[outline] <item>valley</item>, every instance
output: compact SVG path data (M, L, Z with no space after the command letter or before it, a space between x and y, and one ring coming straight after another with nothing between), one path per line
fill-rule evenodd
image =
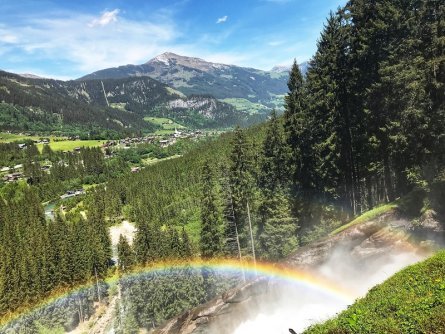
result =
M55 2L0 3L5 23L0 26L0 325L0 334L254 334L271 333L328 334L445 333L445 34L445 5L435 0L415 1L352 0L335 6L319 0L308 3L294 1L222 2L180 2L173 5L156 0L135 4L124 2L106 4L101 0L92 0L90 4Z

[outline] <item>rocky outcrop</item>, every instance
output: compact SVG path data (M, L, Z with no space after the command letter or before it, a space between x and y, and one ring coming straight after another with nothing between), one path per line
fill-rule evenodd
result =
M425 216L423 220L423 228L428 229L431 233L420 233L413 228L413 224L400 217L396 210L392 210L370 221L352 226L337 234L326 238L301 248L280 264L289 267L310 270L322 265L331 258L332 254L339 251L349 256L348 261L370 264L380 260L389 253L395 254L408 251L429 253L429 248L418 247L428 240L433 240L437 243L438 239L443 238L443 232L440 228L440 224L434 221L434 215ZM205 304L191 310L169 321L162 327L153 332L159 334L171 334L175 333L194 334L207 333L230 334L241 323L258 312L258 305L266 304L273 299L274 290L271 283L267 278L262 277L233 289ZM426 245L430 245L432 241L428 241Z

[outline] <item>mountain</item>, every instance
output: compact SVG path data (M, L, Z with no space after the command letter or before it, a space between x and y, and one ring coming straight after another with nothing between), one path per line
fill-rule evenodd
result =
M43 77L38 76L34 74L28 73L20 73L19 75L25 78L38 79L43 79Z
M0 117L0 129L9 130L22 130L49 131L71 126L86 128L93 126L105 130L111 130L120 132L151 131L153 126L142 120L146 116L169 117L185 125L196 128L230 127L238 124L245 125L250 124L249 116L238 111L230 105L208 96L193 96L187 97L181 93L154 79L147 77L124 78L120 79L64 81L59 80L26 78L12 73L0 72L0 99L3 111ZM14 114L21 114L20 120Z
M270 72L277 73L289 73L292 67L292 65L275 65L270 71ZM306 74L309 66L309 62L306 61L299 64L299 66L300 70L304 76Z
M105 69L87 75L77 80L121 78L149 76L169 85L187 95L199 94L210 95L227 102L232 103L236 108L241 103L257 103L261 105L260 112L266 112L275 107L281 107L284 95L287 91L288 72L269 72L256 69L209 62L199 58L188 57L166 52L140 65L128 65Z

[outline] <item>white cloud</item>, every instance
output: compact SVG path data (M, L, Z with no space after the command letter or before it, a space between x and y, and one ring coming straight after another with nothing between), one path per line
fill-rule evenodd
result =
M223 23L227 21L228 17L226 14L225 16L218 18L216 22L218 24Z
M17 43L18 40L17 36L14 35L10 33L2 33L0 30L0 43L4 43L11 44Z
M117 17L119 9L108 12L103 12L99 18L88 14L67 12L50 15L45 15L51 19L43 18L41 14L31 17L14 25L0 27L0 54L12 48L2 40L1 36L5 36L8 41L18 41L14 45L15 50L10 51L11 59L13 54L22 54L23 57L61 63L68 62L71 69L66 72L77 73L87 73L108 67L145 62L155 55L164 52L181 35L169 17L157 17L156 21L152 20L136 21L127 19L122 16ZM91 29L92 25L106 27L106 29Z
M267 45L274 47L277 46L282 45L286 42L282 40L273 40L268 42L267 41Z
M115 9L111 11L104 11L101 16L92 20L88 25L90 27L101 26L105 26L113 22L117 22L117 17L120 11L119 9Z

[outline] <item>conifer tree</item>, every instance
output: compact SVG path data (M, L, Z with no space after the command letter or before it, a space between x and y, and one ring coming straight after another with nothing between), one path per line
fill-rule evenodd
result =
M119 240L118 247L117 245L118 251L118 267L120 271L124 272L130 270L134 263L134 256L132 248L131 248L126 237L122 235L120 235Z
M247 246L247 238L248 232L246 227L247 217L247 206L252 197L253 178L252 173L252 159L249 145L243 131L239 127L234 131L234 135L232 143L232 150L230 154L230 169L229 174L231 193L231 203L233 207L233 215L237 225L240 238L239 237L242 248Z
M221 251L221 215L218 202L217 191L215 186L214 173L208 162L203 166L202 173L202 186L201 209L201 223L200 246L201 256L204 258L211 258L220 255Z
M275 109L271 114L271 119L269 120L265 138L263 142L259 180L259 184L260 188L272 191L279 186L284 186L286 183L286 163L287 155L285 142L282 125L281 124L277 117Z

